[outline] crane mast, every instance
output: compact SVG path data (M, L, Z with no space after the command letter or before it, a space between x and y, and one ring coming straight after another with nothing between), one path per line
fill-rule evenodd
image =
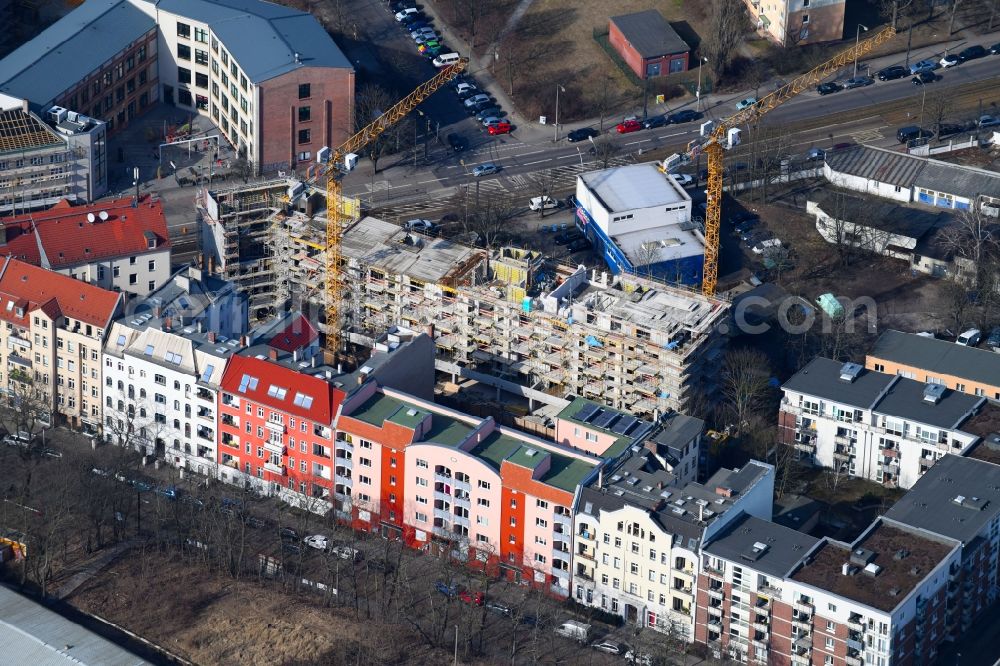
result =
M344 227L351 219L345 210L340 179L352 169L357 158L355 154L405 117L432 94L461 73L468 66L468 59L462 58L458 62L443 68L431 79L423 83L365 127L332 150L323 171L307 183L314 186L316 180L325 175L327 210L326 243L326 321L325 348L328 355L337 356L342 350L342 331L343 301L345 286L343 281L341 244Z
M704 295L710 297L715 295L718 277L718 261L721 221L721 208L723 188L723 161L725 150L736 145L739 140L737 135L734 142L729 130L747 125L802 92L813 87L827 77L857 58L867 54L893 37L897 32L890 26L883 29L870 38L854 45L813 69L799 76L761 99L757 103L714 125L704 140L696 141L689 147L688 156L693 157L703 152L708 158L707 205L705 220L705 244L702 289Z

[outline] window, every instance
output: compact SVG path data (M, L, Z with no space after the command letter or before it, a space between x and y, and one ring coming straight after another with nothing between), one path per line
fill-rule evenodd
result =
M203 43L208 43L208 33L206 29L200 28L194 28L194 38L196 42Z
M190 84L192 79L191 78L191 70L183 67L178 67L178 81L181 83L185 83Z
M597 442L598 440L598 435L595 433L587 431L586 436L586 441L591 442Z
M536 502L536 506L541 509L548 509L549 506L547 501L542 500L537 498Z
M306 122L310 120L311 116L311 107L307 106L298 107L298 118L299 122Z
M828 649L833 649L834 647L834 639L832 638L827 637L825 640L825 647Z
M416 485L418 486L427 487L429 484L428 480L420 477L416 477Z
M489 490L490 486L489 482L484 481L479 479L478 483L478 487L482 489Z
M536 526L544 528L548 528L548 524L546 520L540 518L536 518Z
M802 14L802 24L805 25L809 23L810 18L808 14L804 14L803 16Z
M299 84L298 89L298 99L308 99L311 95L311 86L308 82L304 84Z
M183 44L178 44L177 49L177 55L179 59L191 61L191 49L189 45Z
M191 30L190 25L184 23L178 22L177 25L177 36L185 38L190 38Z
M311 137L311 130L307 129L302 129L298 131L298 144L306 144L310 143Z
M490 504L489 500L484 498L477 498L477 505L480 506L488 508Z
M196 87L207 89L209 85L209 79L207 74L196 72L195 75L195 83Z
M429 517L425 514L419 512L415 512L415 517L418 522L427 522L428 518Z

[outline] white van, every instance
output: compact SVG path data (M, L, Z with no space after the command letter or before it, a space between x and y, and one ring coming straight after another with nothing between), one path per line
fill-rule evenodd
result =
M559 207L558 202L547 196L532 197L529 202L529 208L533 211L538 211L544 209L554 209Z
M451 53L441 54L435 57L432 61L435 67L440 68L455 64L462 58L458 53L453 52Z
M969 329L957 337L956 344L960 345L973 347L977 346L981 338L981 331L977 329Z

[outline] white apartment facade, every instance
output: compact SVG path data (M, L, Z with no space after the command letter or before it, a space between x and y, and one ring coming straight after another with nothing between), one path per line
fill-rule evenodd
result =
M833 469L848 476L865 478L890 487L908 488L945 454L964 455L979 441L980 437L962 428L987 405L986 399L953 391L940 384L925 384L903 377L868 371L855 364L845 364L817 357L785 384L779 416L779 435L783 443L793 446L814 463Z

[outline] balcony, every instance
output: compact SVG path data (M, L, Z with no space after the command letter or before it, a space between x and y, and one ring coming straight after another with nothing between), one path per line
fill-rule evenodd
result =
M709 630L721 634L723 631L723 627L721 621L711 618L709 618L706 624Z
M280 455L285 455L286 451L286 447L282 444L273 442L269 440L265 440L263 443L263 446L266 451Z
M776 597L780 597L782 593L781 589L772 585L768 584L762 584L758 589L758 595L771 598Z
M724 590L721 588L715 589L709 588L707 591L708 596L713 599L724 600L725 596Z
M196 431L199 438L209 441L214 442L214 431L203 427L199 426Z
M854 631L863 632L865 627L862 620L861 616L851 616L847 622L848 628Z
M811 666L811 660L808 652L801 654L793 652L791 655L791 662L797 666Z
M286 473L286 466L278 464L274 464L270 462L265 462L264 467L266 471L279 475L284 476Z
M815 443L810 441L811 442L797 442L793 445L796 450L808 453L815 453L816 449Z
M793 625L799 628L807 629L811 627L812 621L812 617L801 613L797 616L793 616L791 621Z
M199 407L197 411L197 416L198 418L214 422L214 411L203 407Z
M801 614L808 616L813 614L814 608L812 604L799 599L793 602L793 608Z
M433 496L435 500L439 500L448 503L450 503L453 499L452 495L444 492L438 491L434 491Z
M240 427L234 416L227 414L223 414L220 419L222 424L227 426L234 427Z
M693 595L694 591L693 586L687 585L689 586L676 587L672 588L674 592L683 594L688 595Z
M591 541L595 540L595 532L587 527L582 526L577 533L577 536L584 540Z
M837 449L833 453L833 458L838 460L849 461L853 454L848 450Z
M936 463L936 459L932 458L927 458L921 457L919 461L920 470L925 471L931 467Z
M272 421L268 421L264 423L265 427L273 432L276 432L282 434L286 433L286 427L284 423L277 423Z
M811 651L812 645L812 640L811 636L801 636L803 637L796 638L793 643L793 649L797 651Z
M845 658L847 666L863 666L864 662L860 655L860 653L852 650L853 651L849 651Z
M576 557L580 559L585 560L596 563L596 560L593 552L580 548L575 554Z
M755 630L765 633L769 631L769 623L766 621L755 621L753 624Z
M195 394L198 399L214 403L215 397L213 392L199 386Z
M762 596L758 596L755 602L755 607L759 609L765 610L770 608L770 598Z
M898 459L900 455L900 450L893 448L885 448L881 449L881 453L886 457L896 459L898 465Z
M707 610L710 616L720 618L723 614L723 608L720 606L707 606Z
M470 493L472 488L470 482L466 480L461 480L456 476L452 482L452 484L455 490L462 490Z

